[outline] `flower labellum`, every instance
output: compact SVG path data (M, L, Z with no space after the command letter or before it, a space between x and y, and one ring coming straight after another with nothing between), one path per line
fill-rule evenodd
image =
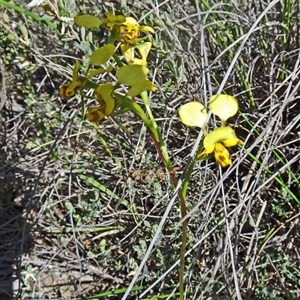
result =
M225 167L231 165L232 163L229 151L220 143L216 143L215 145L214 154L216 161L223 167Z
M229 152L225 147L232 147L238 145L243 145L243 142L239 139L237 137L234 130L230 127L220 127L209 133L205 137L203 143L204 149L200 155L201 156L209 154L213 152L216 160L222 167L230 166L232 163Z
M60 95L63 98L68 98L73 97L78 89L82 87L82 82L83 81L79 80L78 75L80 67L80 65L79 61L76 61L73 68L72 75L72 82L71 82L61 85L59 89Z

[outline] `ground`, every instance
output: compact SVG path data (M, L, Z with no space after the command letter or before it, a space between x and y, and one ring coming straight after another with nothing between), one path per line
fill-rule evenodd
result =
M49 0L29 9L35 16L30 15L22 2L0 1L1 104L0 145L0 299L179 299L179 263L182 233L180 201L170 173L164 165L145 126L132 111L95 124L87 121L83 115L80 95L64 100L59 93L59 87L72 78L72 68L77 58L86 66L92 50L105 44L109 33L103 28L82 30L72 22L75 15L88 13L102 17L108 12L134 17L155 30L153 46L148 58L149 77L158 89L150 95L151 108L169 153L178 180L187 178L191 159L202 140L199 128L184 126L177 115L180 106L192 100L208 105L211 95L225 93L237 97L240 112L228 121L245 146L230 148L232 166L222 169L211 156L197 161L190 175L187 197L188 229L184 275L185 299L300 299L300 209L300 153L300 89L299 70L300 54L299 1L203 1L97 1L65 1ZM210 131L219 125L218 118L211 116L207 126ZM91 108L95 103L90 99L84 104ZM41 21L36 16L47 17L49 21ZM139 96L136 103L143 104Z

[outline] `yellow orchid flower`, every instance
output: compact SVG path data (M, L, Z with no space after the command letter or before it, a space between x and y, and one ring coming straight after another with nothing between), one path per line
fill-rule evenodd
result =
M120 40L123 41L130 40L134 40L138 38L140 31L140 26L136 20L134 18L130 17L126 17L126 21L119 26L117 28L117 34Z
M69 98L75 95L76 91L81 87L82 87L82 81L78 80L78 74L80 66L80 65L79 61L76 61L73 70L72 81L68 83L64 84L59 87L59 92L62 98Z
M100 26L100 25L104 25L110 32L117 28L123 27L121 31L122 35L128 35L128 39L135 39L136 34L141 32L145 34L154 33L154 29L149 26L140 26L134 18L130 17L126 17L122 15L115 15L112 13L108 12L105 18L99 18L93 15L86 14L82 15L78 15L74 17L74 22L79 26L87 28L96 28Z
M131 17L125 17L121 15L115 15L111 13L108 13L106 18L101 19L102 24L104 24L108 30L113 31L115 31L119 41L123 42L124 41L137 39L139 35L140 31L140 26L136 20L137 19L135 19Z
M106 26L107 29L115 32L117 37L118 41L125 43L132 40L136 40L139 36L141 32L145 34L154 33L154 29L152 27L148 26L140 26L140 25L137 21L137 20L132 17L126 17L122 15L115 15L111 13L108 13L106 17L101 19L101 23Z
M107 116L109 116L113 111L115 106L115 102L113 97L111 95L115 87L111 84L107 83L108 84L103 84L98 87L95 91L95 92L97 99L101 105L97 107L93 108L87 112L86 116L89 121L92 122L96 122L101 120Z
M237 137L234 130L230 127L220 127L209 133L205 137L203 142L204 150L200 155L201 156L209 154L213 152L216 160L222 167L226 167L232 164L231 158L229 152L226 148L231 147L238 145L243 145L243 142L239 139Z

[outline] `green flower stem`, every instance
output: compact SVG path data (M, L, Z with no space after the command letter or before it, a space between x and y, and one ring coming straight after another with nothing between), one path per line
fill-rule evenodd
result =
M182 240L180 254L179 278L179 284L180 300L184 300L184 272L185 260L185 256L187 241L187 239L188 219L185 219L182 223ZM180 205L181 211L181 217L183 218L187 215L186 208L186 200L182 193L182 190L179 191L180 202L181 206Z
M77 80L82 82L83 86L82 85L82 89L84 88L88 88L97 89L99 86L100 85L96 83L91 80L87 79L87 78L82 76L78 76Z
M117 39L117 37L113 31L112 31L108 39L107 44L114 44ZM114 53L113 56L113 58L117 64L118 67L120 68L125 65L124 64L116 53Z
M180 279L179 283L180 295L180 300L184 300L184 263L186 250L187 238L188 223L188 219L185 219L182 223L182 241L180 255L179 277ZM185 175L183 183L180 191L181 197L181 215L183 219L187 214L186 209L186 197L189 183L191 175L193 171L195 164L197 161L198 154L200 153L203 145L202 146L200 145L199 149L196 154L189 166Z
M113 54L113 58L117 64L118 67L120 68L125 65L124 64L120 59L119 56L115 53Z
M154 132L159 139L153 139L157 150L164 163L168 170L170 174L171 179L175 187L177 186L178 182L176 175L176 173L173 168L170 160L168 152L159 130L156 122L153 115L149 104L149 100L147 90L140 94L142 98L151 122L151 133ZM184 267L186 247L187 241L188 219L185 219L182 223L182 240L180 254L179 282L180 300L184 300ZM186 184L186 189L181 188L178 193L179 198L180 202L181 215L182 219L187 215L186 206L186 196L187 188L188 184ZM190 166L190 174L192 173L192 169ZM189 177L185 181L185 182L189 182Z
M174 170L173 169L168 152L157 125L157 124L153 115L149 104L149 100L147 91L145 91L141 93L141 95L142 99L146 108L146 110L149 116L151 124L151 132L155 132L158 139L157 140L158 144L159 142L159 152L161 151L164 163L170 173Z

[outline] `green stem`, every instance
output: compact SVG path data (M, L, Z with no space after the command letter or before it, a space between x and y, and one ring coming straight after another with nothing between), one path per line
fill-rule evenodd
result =
M177 177L176 176L176 172L172 166L167 149L161 135L156 122L153 115L150 107L148 95L146 91L141 94L141 95L148 114L151 122L151 134L154 130L157 134L155 135L159 138L155 140L155 136L150 135L152 138L156 147L158 153L168 170L172 181L174 186L176 187L178 183ZM182 238L180 254L179 279L179 284L180 300L184 300L184 277L185 255L187 242L188 220L189 219L185 219L182 223ZM180 200L180 204L181 216L182 219L186 217L187 213L186 208L186 193L187 189L184 190L184 194L182 188L178 191L178 196Z
M107 44L114 44L117 39L117 38L116 34L112 31L108 39ZM113 58L117 64L118 67L120 68L125 65L124 64L116 53L114 53L113 56Z
M163 159L165 165L170 173L174 170L173 169L168 152L157 125L157 124L153 115L149 104L149 100L148 96L147 91L145 91L141 93L141 96L142 98L148 114L149 115L149 119L151 123L152 132L153 131L157 132L156 133L157 139L158 137L157 141L159 144L159 151L161 152Z
M179 281L180 287L179 285L180 291L180 300L184 300L184 266L184 262L186 249L188 229L188 219L185 219L182 223L182 240L180 256L180 264L179 273L180 283ZM199 149L196 154L189 166L184 178L184 180L180 191L181 195L181 213L183 219L187 214L186 209L186 196L189 183L192 172L196 163L198 154L200 153L201 145L200 145Z
M179 284L180 300L184 300L184 276L185 256L187 242L188 224L188 219L185 219L182 223L182 237L180 253L180 257L179 276ZM187 213L186 208L186 196L183 192L181 187L181 189L178 194L180 199L180 203L181 215L182 219L186 217ZM174 176L176 181L177 180L175 176ZM171 177L172 179L172 174Z

